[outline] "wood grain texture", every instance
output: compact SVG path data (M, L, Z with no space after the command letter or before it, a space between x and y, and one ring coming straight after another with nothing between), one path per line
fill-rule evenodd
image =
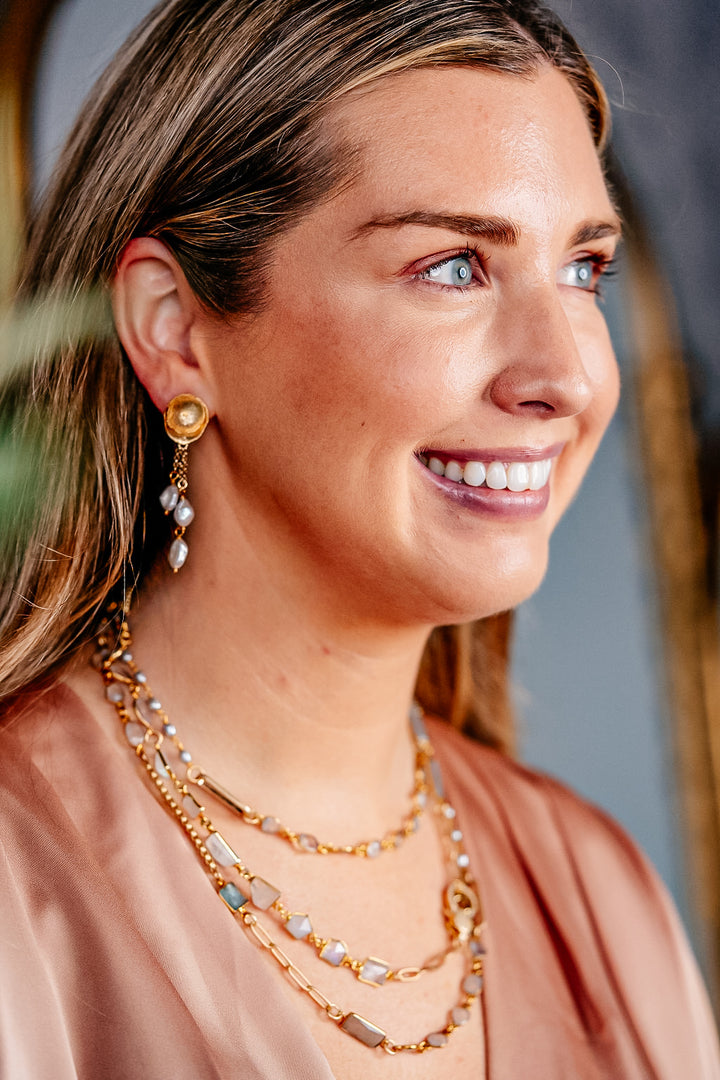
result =
M30 171L28 127L35 69L39 51L49 19L59 0L6 0L1 13L0 28L0 205L3 209L0 225L0 307L7 303L14 289L18 256L23 242L25 210L29 192Z

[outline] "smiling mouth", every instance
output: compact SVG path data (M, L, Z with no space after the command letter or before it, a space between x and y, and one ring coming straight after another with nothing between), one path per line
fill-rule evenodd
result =
M495 460L486 462L472 460L462 463L450 457L442 457L431 452L416 455L419 461L436 476L443 477L460 486L515 492L538 491L545 487L550 475L552 464L552 457L529 462L499 461Z

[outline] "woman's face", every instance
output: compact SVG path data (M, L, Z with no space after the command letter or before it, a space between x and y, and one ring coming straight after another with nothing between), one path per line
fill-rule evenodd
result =
M529 79L468 68L423 69L387 78L336 105L327 122L331 136L352 149L353 181L332 199L316 207L274 247L268 271L268 301L260 314L213 329L207 344L222 452L232 472L232 498L248 535L302 558L351 614L440 624L477 617L515 605L537 587L545 570L549 535L577 489L616 406L619 378L598 297L599 280L613 253L618 227L584 114L566 77L548 67Z

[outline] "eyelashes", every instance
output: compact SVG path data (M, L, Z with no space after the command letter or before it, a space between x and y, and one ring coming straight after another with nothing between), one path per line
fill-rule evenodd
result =
M591 256L589 260L593 263L596 272L593 292L601 299L604 295L604 290L603 285L617 275L619 269L617 256L610 256L600 254Z
M602 253L598 253L583 256L573 260L561 269L558 274L558 282L575 287L598 296L602 296L601 280L611 278L616 272L617 266L614 258ZM575 280L571 279L575 274Z
M432 283L436 288L458 293L466 293L470 288L487 286L489 282L486 267L488 259L476 250L466 247L461 250L443 257L417 271L413 276L416 281ZM592 253L577 257L560 268L557 274L558 283L598 296L602 296L601 279L607 280L617 272L617 259L605 253Z
M465 249L445 257L419 271L415 276L417 280L423 280L432 282L442 288L465 292L474 285L484 285L488 283L483 267L483 260L478 252L466 247Z

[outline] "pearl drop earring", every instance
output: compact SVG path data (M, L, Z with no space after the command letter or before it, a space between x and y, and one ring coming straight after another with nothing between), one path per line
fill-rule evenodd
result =
M190 394L181 394L172 399L164 411L164 422L166 433L176 444L169 484L160 495L160 502L167 517L172 513L175 522L174 537L168 552L168 562L174 573L185 564L189 549L184 537L185 531L195 517L195 511L186 496L188 485L188 446L202 436L209 421L209 411L202 399Z

